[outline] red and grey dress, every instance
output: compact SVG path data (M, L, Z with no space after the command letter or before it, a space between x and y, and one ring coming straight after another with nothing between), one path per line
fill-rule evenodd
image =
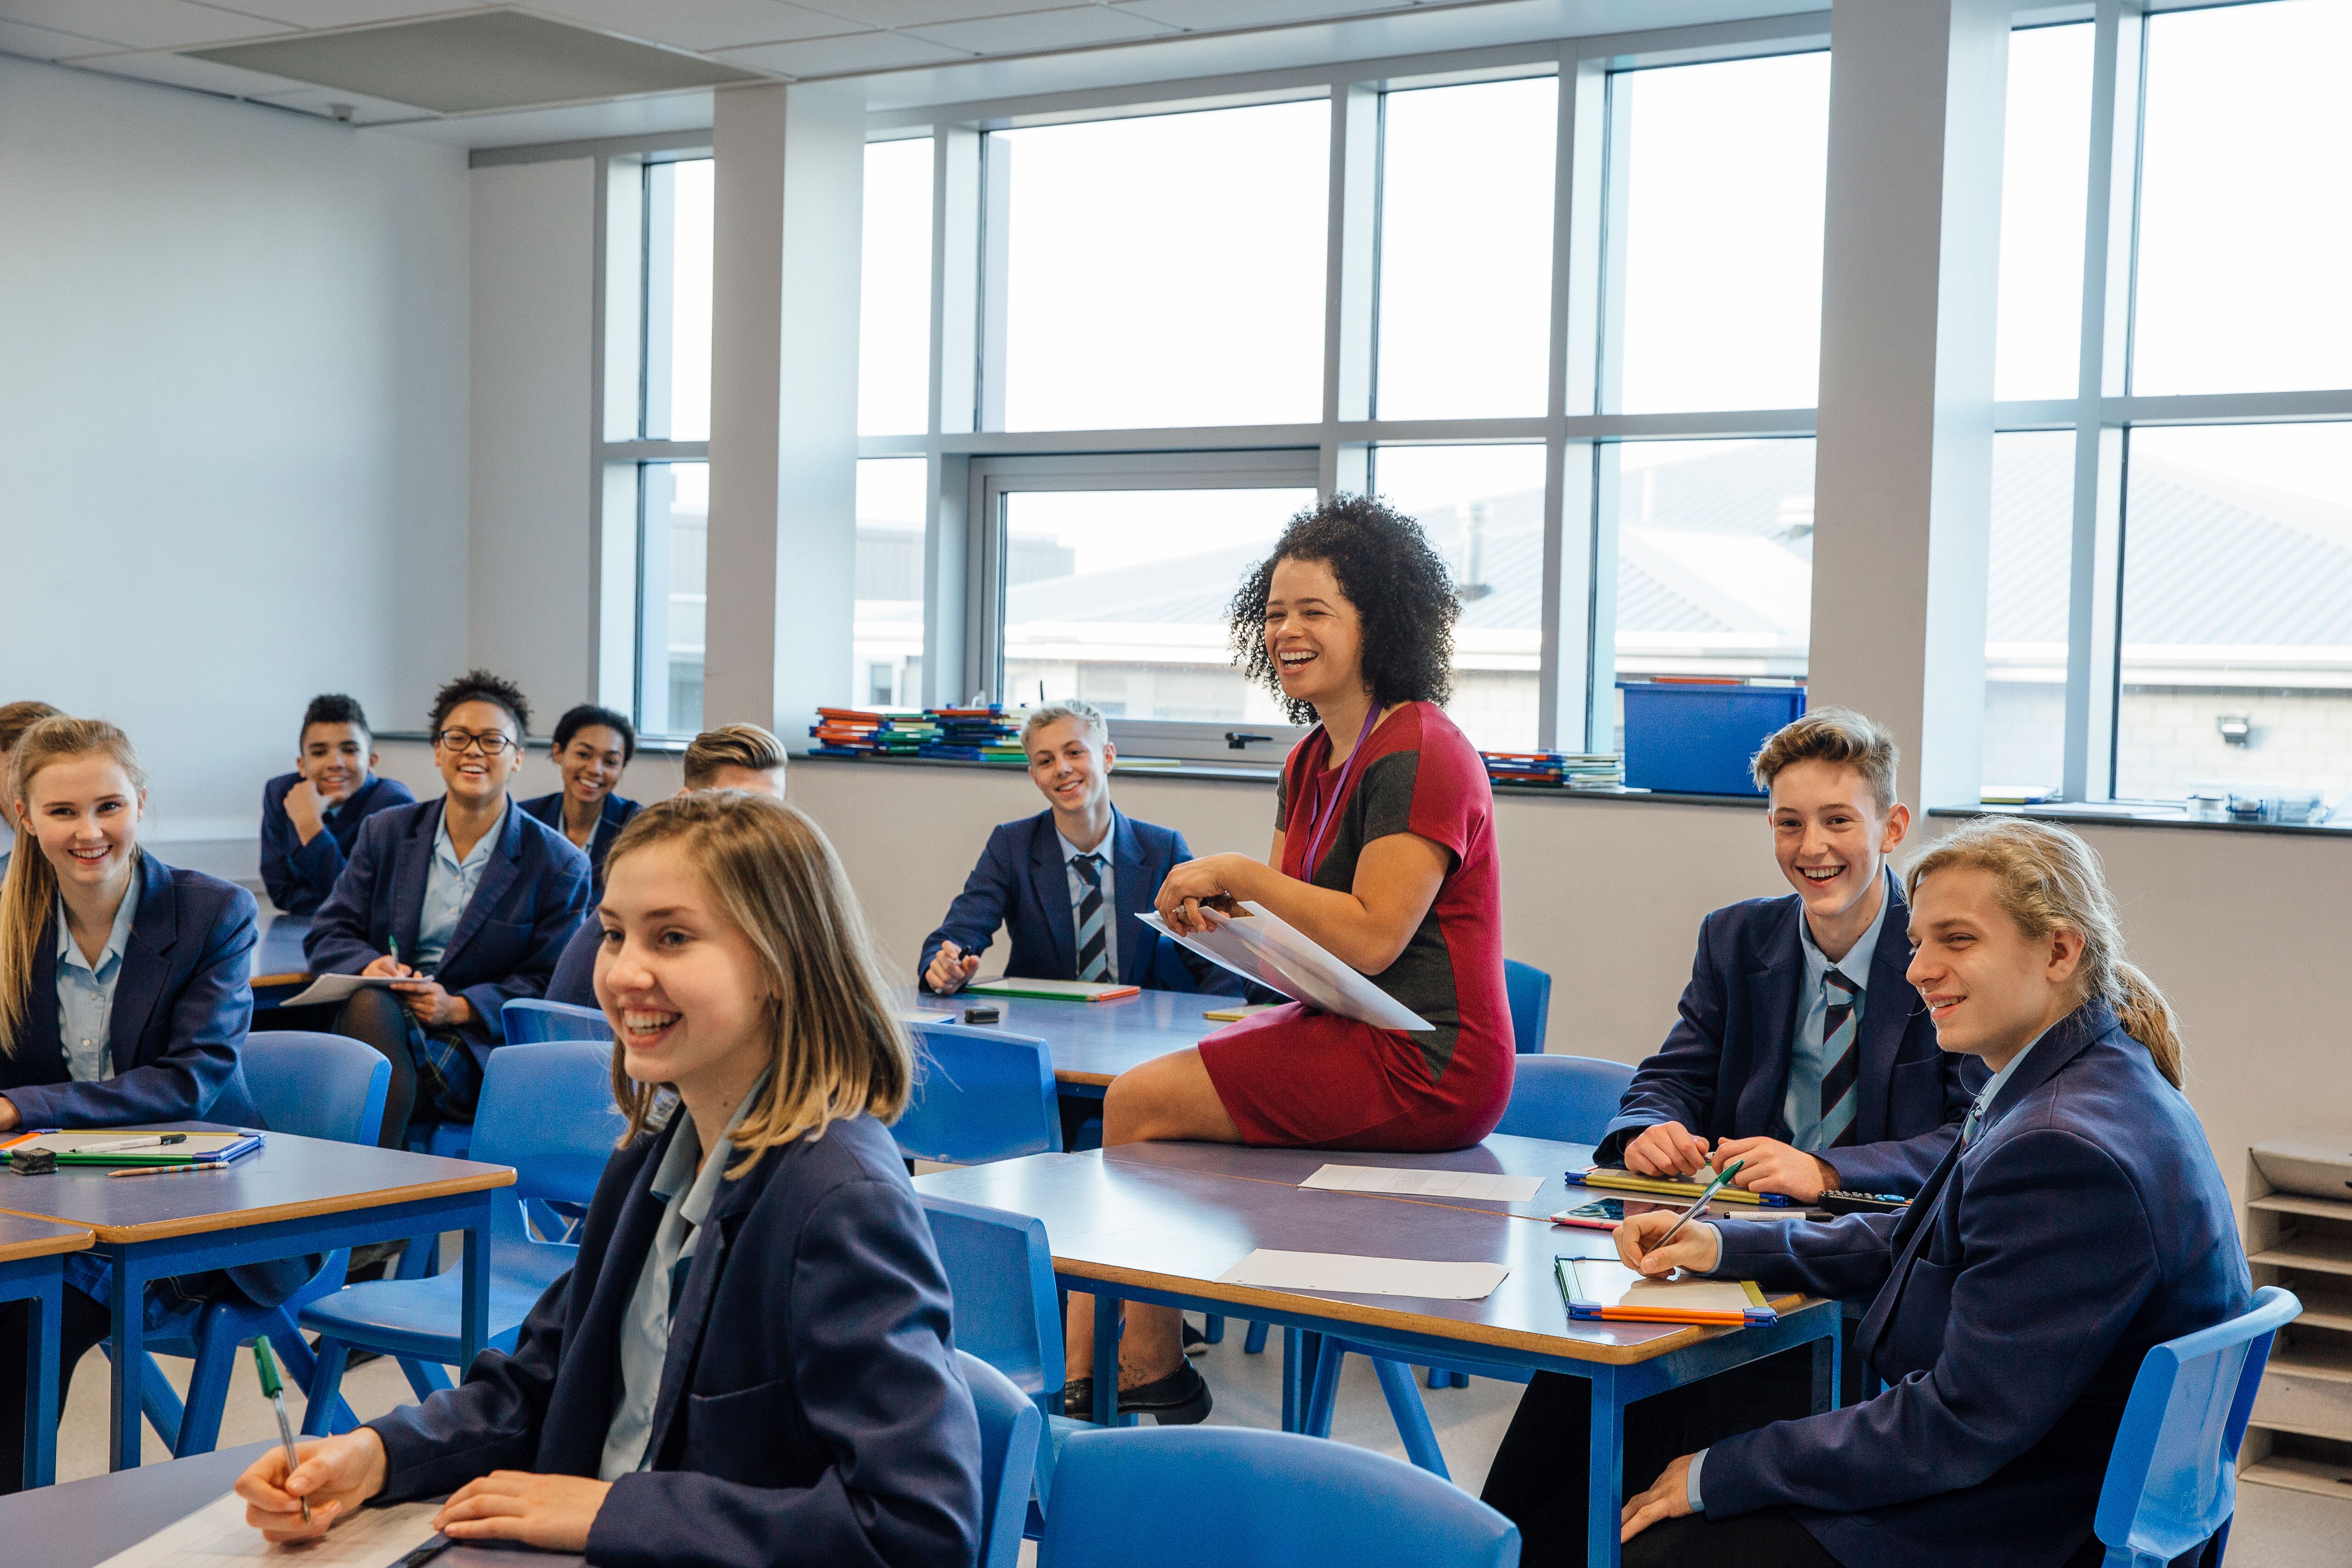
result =
M1329 769L1330 740L1319 725L1292 751L1278 788L1276 826L1286 834L1283 872L1322 888L1350 892L1362 850L1380 837L1410 832L1444 847L1451 862L1434 900L1398 960L1370 981L1434 1026L1426 1032L1389 1031L1293 1003L1230 1025L1204 1039L1198 1047L1220 1100L1249 1144L1405 1152L1446 1150L1474 1145L1490 1132L1503 1113L1513 1081L1513 1040L1503 974L1498 865L1487 774L1475 748L1435 703L1404 705L1371 731L1349 766ZM1324 845L1318 863L1307 865L1317 838Z

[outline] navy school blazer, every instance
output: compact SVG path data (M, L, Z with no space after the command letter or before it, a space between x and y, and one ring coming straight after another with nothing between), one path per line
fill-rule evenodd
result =
M593 981L596 953L602 942L603 928L592 907L585 920L565 945L552 971L543 997L546 1001L592 1008L600 1006L593 991Z
M594 886L601 887L606 855L627 822L643 808L639 802L608 795L603 802L599 821L586 851ZM560 791L518 803L522 810L547 826L567 843L562 816L563 794Z
M283 802L301 775L290 773L269 779L264 788L260 839L260 875L274 907L286 913L312 914L331 895L362 826L373 814L394 806L414 803L415 796L405 784L374 775L345 803L326 812L323 830L305 845L292 824Z
M53 908L37 942L26 1013L14 1054L0 1054L0 1086L28 1127L90 1128L189 1121L267 1128L245 1082L240 1058L253 1012L249 974L258 931L256 901L244 888L198 872L171 867L142 850L136 873L142 879L140 899L119 973L108 1026L114 1078L88 1083L72 1081L63 1047L57 981L58 921ZM226 1271L238 1290L261 1306L282 1302L311 1278L323 1259L311 1257L236 1267Z
M1706 916L1678 1017L1660 1051L1643 1062L1596 1152L1603 1163L1622 1160L1624 1145L1647 1127L1672 1121L1709 1140L1790 1134L1782 1113L1806 975L1801 942L1802 900L1796 893L1728 905ZM1873 958L1859 1037L1860 1063L1854 1143L1821 1152L1836 1169L1846 1191L1916 1194L1953 1142L1975 1093L1987 1078L1979 1060L1942 1052L1928 1017L1908 981L1907 906L1890 879L1885 891L1890 901Z
M1975 1145L1948 1151L1904 1215L1855 1215L1826 1224L1722 1225L1720 1275L1848 1300L1875 1295L1856 1333L1856 1349L1893 1386L1874 1399L1824 1415L1775 1424L1716 1444L1706 1459L1702 1489L1710 1517L1783 1504L1845 1568L2058 1568L2087 1540L2121 1415L2147 1351L2248 1310L2252 1286L2228 1195L2198 1117L2103 1003L2088 1003L2050 1028L2004 1086Z
M980 1539L980 1436L970 1392L954 1363L950 1289L895 1142L877 1121L859 1114L761 1154L747 1173L721 1183L678 1294L645 1468L615 1480L590 1531L585 1557L595 1568L969 1568ZM574 1268L548 1289L523 1323L513 1352L484 1352L460 1385L372 1422L388 1455L383 1503L437 1495L499 1468L595 1477L618 1394L620 1328L665 1206L649 1190L672 1131L646 1133L612 1157L590 1207Z
M461 1031L476 1044L495 1045L504 1041L500 1008L511 997L541 997L560 951L590 909L591 876L587 859L575 846L510 804L475 894L466 906L435 975L447 990L467 996L478 1016ZM313 919L304 946L315 972L356 973L398 942L404 953L415 952L425 884L444 807L440 799L380 812L364 825L333 894Z
M1076 924L1066 868L1051 809L1035 816L997 826L940 926L925 939L917 968L918 984L943 942L953 940L966 955L982 954L1000 921L1005 927L1012 949L1003 973L1026 979L1077 979ZM1193 858L1181 832L1129 817L1114 809L1111 848L1119 982L1149 988L1221 994L1240 994L1244 982L1142 924L1137 916L1153 910L1160 887L1174 866Z

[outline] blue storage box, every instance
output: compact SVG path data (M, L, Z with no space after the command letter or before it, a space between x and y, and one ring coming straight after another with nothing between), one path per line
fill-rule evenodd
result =
M1805 688L1638 682L1618 682L1623 702L1624 776L1627 786L1664 792L1758 797L1750 769L1751 760L1772 733L1804 713Z

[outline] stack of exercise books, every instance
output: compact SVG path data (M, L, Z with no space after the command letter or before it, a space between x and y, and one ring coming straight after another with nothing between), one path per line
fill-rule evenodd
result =
M926 710L926 718L935 728L937 733L921 746L919 754L929 758L1024 764L1026 760L1019 742L1019 725L1007 721L1003 707L938 708Z
M1619 753L1594 753L1481 752L1492 783L1567 789L1618 787L1623 783L1622 759Z
M878 707L866 709L820 708L818 723L810 727L809 734L820 743L812 748L813 754L833 756L919 755L924 746L939 738L940 728L919 709Z

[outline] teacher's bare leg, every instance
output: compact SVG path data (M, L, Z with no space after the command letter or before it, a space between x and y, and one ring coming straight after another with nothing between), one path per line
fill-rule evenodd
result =
M1189 1048L1149 1061L1120 1075L1109 1087L1105 1099L1103 1140L1106 1149L1141 1142L1184 1141L1240 1143L1242 1133L1222 1104L1197 1049ZM1126 1331L1120 1345L1120 1387L1139 1387L1173 1373L1181 1360L1181 1313L1171 1308L1129 1303ZM1069 1377L1091 1376L1094 1347L1094 1298L1072 1295L1066 1332L1066 1368Z

